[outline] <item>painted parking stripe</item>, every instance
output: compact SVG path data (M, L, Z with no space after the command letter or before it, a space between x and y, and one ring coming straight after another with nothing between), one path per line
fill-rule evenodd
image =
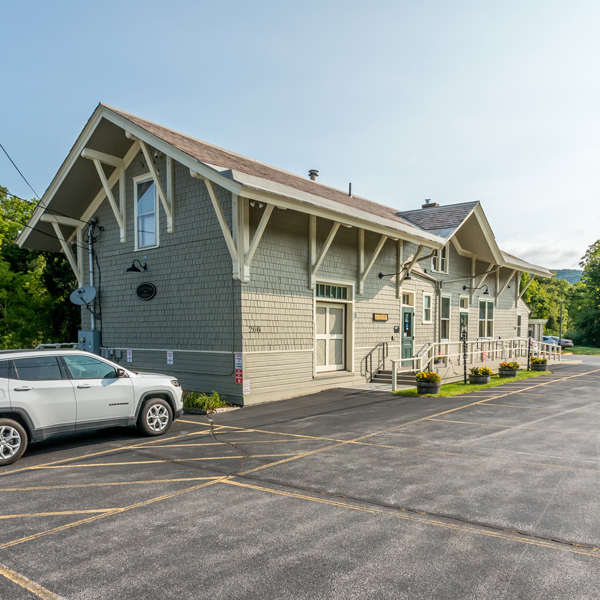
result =
M22 575L10 569L4 565L0 563L0 575L16 584L35 595L43 600L62 600L62 598L46 589Z

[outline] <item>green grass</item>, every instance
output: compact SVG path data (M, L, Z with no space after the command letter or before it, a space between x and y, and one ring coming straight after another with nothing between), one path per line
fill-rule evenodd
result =
M564 349L562 353L572 353L578 355L600 355L600 348L589 347L581 346L572 346L574 347Z
M427 397L449 397L461 395L502 385L513 382L540 376L551 373L551 371L532 371L520 370L516 378L501 378L498 376L493 376L489 384L472 385L469 383L465 384L461 382L446 384L441 386L441 390L439 394L418 394L416 388L394 392L396 395L412 397L422 396Z

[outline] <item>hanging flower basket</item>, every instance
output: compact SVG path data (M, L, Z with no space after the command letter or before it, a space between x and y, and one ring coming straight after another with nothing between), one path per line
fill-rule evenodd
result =
M416 374L417 392L420 394L436 394L440 393L441 385L441 379L440 375L434 372L421 372Z
M510 362L502 362L499 366L499 378L513 378L517 377L518 371L520 366L518 362L514 361Z
M490 383L490 379L493 373L491 369L487 367L483 366L484 367L475 367L470 370L469 380L471 384L486 384Z

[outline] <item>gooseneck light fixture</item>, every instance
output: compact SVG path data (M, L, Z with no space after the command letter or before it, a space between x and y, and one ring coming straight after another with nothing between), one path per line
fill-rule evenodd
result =
M135 259L132 264L132 266L126 269L126 272L137 272L146 271L147 269L147 263L142 264L138 259ZM138 263L139 267L139 269L137 265L136 267L136 262Z
M470 288L465 285L463 285L463 291L470 290L475 291L479 289L481 289L485 287L485 290L482 295L489 295L488 285L484 285L476 288Z

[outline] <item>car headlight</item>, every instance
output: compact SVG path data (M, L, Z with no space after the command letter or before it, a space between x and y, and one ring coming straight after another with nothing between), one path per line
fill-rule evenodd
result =
M175 387L180 387L180 382L179 384L178 380L171 380L170 383Z

